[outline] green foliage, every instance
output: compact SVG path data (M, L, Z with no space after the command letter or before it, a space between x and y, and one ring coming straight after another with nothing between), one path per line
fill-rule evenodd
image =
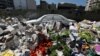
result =
M100 31L100 27L96 27L96 29Z
M65 32L66 35L69 36L69 30L68 28Z
M93 35L90 31L86 30L83 31L79 33L80 37L87 40L87 42L90 42L94 40L94 36Z
M64 56L70 56L70 50L67 45L65 45L63 50Z
M67 46L65 42L61 41L60 44L63 48L63 50L64 56L70 56L70 51L71 51L69 47Z
M54 41L58 41L63 38L60 37L63 36L63 35L67 37L69 37L69 30L68 29L65 31L61 32L61 34L60 35L50 32L48 33L51 35L51 39Z
M59 41L57 40L61 37L57 34L53 34L51 38L53 41Z
M55 51L58 46L57 45L53 45L55 46L50 47L50 51L52 51L50 55L51 56L57 56L57 55L56 51Z
M56 48L59 46L55 45L51 47L50 48L51 51L56 50Z
M49 55L52 56L57 56L57 55L56 51L51 51L53 52Z
M68 38L69 34L69 29L65 29L67 30L63 31L61 35L66 35Z
M57 56L57 54L55 50L59 48L59 47L63 47L63 51L62 49L64 56L70 56L70 49L66 44L65 42L61 41L56 45L53 46L49 49L53 52L49 55L52 56Z

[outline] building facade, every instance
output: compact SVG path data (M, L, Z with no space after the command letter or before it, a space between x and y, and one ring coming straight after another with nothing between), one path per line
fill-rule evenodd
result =
M49 9L48 6L50 5L44 0L40 0L40 8L43 9Z
M14 0L14 8L17 9L26 9L27 5L26 7L26 1L24 0Z
M13 1L14 0L0 0L0 9L4 9L11 8L13 9L14 8Z
M14 5L15 9L36 9L36 4L35 0L14 0Z
M100 0L87 0L87 5L86 3L85 11L89 11L98 10L100 9Z
M35 0L27 0L27 8L30 9L36 9L36 4Z
M49 10L56 10L57 9L56 6L57 8L56 4L52 3L53 4L49 4L48 7Z

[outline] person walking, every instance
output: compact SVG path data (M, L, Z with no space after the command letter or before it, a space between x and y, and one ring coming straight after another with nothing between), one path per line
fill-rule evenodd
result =
M69 34L71 41L76 41L76 40L78 36L78 30L77 26L74 25L76 24L70 23L69 32L70 30L70 36Z

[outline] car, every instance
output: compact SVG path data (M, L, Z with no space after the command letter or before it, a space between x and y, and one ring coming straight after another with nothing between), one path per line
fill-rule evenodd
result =
M34 20L31 20L24 22L28 24L29 23L38 24L47 22L52 21L54 22L59 21L66 25L69 25L70 22L75 22L75 20L72 20L65 17L61 15L57 14L48 14L44 15L39 18Z

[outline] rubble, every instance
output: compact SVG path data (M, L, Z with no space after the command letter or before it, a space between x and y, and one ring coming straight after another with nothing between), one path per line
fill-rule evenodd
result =
M4 30L1 26L0 29L0 56L21 56L19 55L25 56L23 55L30 56L48 55L66 56L70 56L74 54L76 52L68 53L72 50L77 49L79 48L83 50L83 49L87 49L86 50L90 48L88 45L88 44L91 45L90 43L94 44L95 45L95 43L99 43L99 41L97 41L94 43L93 42L96 38L99 39L100 33L98 28L100 27L99 22L94 21L84 20L80 22L75 24L75 27L74 25L69 27L69 28L63 25L62 24L60 21L50 22L52 21L48 22L50 21L43 23L45 22L43 22L39 24L34 24L28 23L26 22L30 22L25 19L21 20L23 21L19 21L18 18L14 17L8 17L8 18L0 20L1 21L0 25L3 25L5 29ZM80 53L76 55L81 55L85 56L84 55L83 53ZM48 51L48 50L52 52L49 54ZM88 41L84 41L84 39L86 40ZM71 44L75 44L74 46ZM54 53L53 52L56 52L56 54ZM73 35L70 34L73 33ZM61 49L61 50L59 49L60 47ZM73 32L74 29L74 34ZM72 37L74 36L75 38ZM93 41L92 39L93 36ZM74 43L77 42L79 43ZM87 47L89 48L84 48ZM79 51L78 49L77 52Z

